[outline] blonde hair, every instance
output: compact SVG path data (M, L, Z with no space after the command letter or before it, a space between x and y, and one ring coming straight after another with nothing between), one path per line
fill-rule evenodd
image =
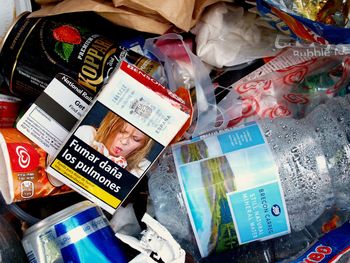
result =
M106 145L106 144L110 138L115 136L117 132L121 132L127 123L124 119L121 118L117 115L112 112L108 112L102 121L96 133L95 140L102 143ZM127 158L124 156L127 160L128 164L126 168L129 172L134 169L140 169L140 163L151 149L153 145L153 141L150 137L146 135L143 146L134 153L133 153Z

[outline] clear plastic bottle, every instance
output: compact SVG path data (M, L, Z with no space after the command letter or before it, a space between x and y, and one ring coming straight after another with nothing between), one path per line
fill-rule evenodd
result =
M267 119L257 121L261 128L269 145L277 165L282 186L292 232L288 235L262 242L254 242L234 249L226 254L233 262L273 262L291 257L306 248L322 234L321 228L324 223L336 213L341 214L340 221L344 221L349 215L345 212L350 210L350 111L349 96L329 99L326 103L318 106L302 120L296 120L291 118ZM181 193L171 150L168 149L149 174L149 186L150 196L153 202L157 219L170 231L187 252L191 253L195 258L200 259L194 236ZM205 262L215 262L215 255L210 257L212 261L202 261ZM223 255L219 255L216 261L219 262Z

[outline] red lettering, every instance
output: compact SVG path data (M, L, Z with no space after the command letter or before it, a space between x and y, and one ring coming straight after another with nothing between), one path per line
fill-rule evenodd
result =
M328 255L329 254L331 254L332 250L330 247L324 246L320 245L322 246L318 246L316 249L316 253L317 252Z
M314 252L313 252L308 255L308 259L312 260L313 261L319 262L325 258L325 255L320 253Z
M326 257L324 256L332 253L332 248L327 246L319 245L321 246L316 247L315 251L308 254L307 257L300 263L311 263L320 262Z

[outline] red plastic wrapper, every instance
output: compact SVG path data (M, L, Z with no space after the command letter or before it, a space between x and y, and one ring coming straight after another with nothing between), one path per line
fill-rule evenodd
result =
M349 82L350 60L349 56L318 57L310 58L305 57L303 62L295 63L284 63L285 68L281 62L288 61L288 56L292 56L294 52L290 52L273 60L248 76L232 85L232 91L238 93L239 98L242 102L242 113L241 117L231 120L228 125L230 127L238 124L256 120L262 118L273 118L287 116L291 116L295 118L302 118L316 106L329 98L339 94L346 86Z

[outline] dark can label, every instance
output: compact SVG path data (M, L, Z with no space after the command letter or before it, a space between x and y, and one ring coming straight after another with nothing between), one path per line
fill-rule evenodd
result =
M47 86L57 73L64 73L70 76L80 84L93 96L97 93L121 59L128 61L153 76L160 70L159 64L119 45L116 41L94 25L103 19L89 13L88 18L81 19L81 14L66 14L57 16L36 18L21 17L12 29L5 41L0 56L0 63L3 68L2 71L12 93L24 99L29 100L35 99ZM109 29L113 29L110 24Z

